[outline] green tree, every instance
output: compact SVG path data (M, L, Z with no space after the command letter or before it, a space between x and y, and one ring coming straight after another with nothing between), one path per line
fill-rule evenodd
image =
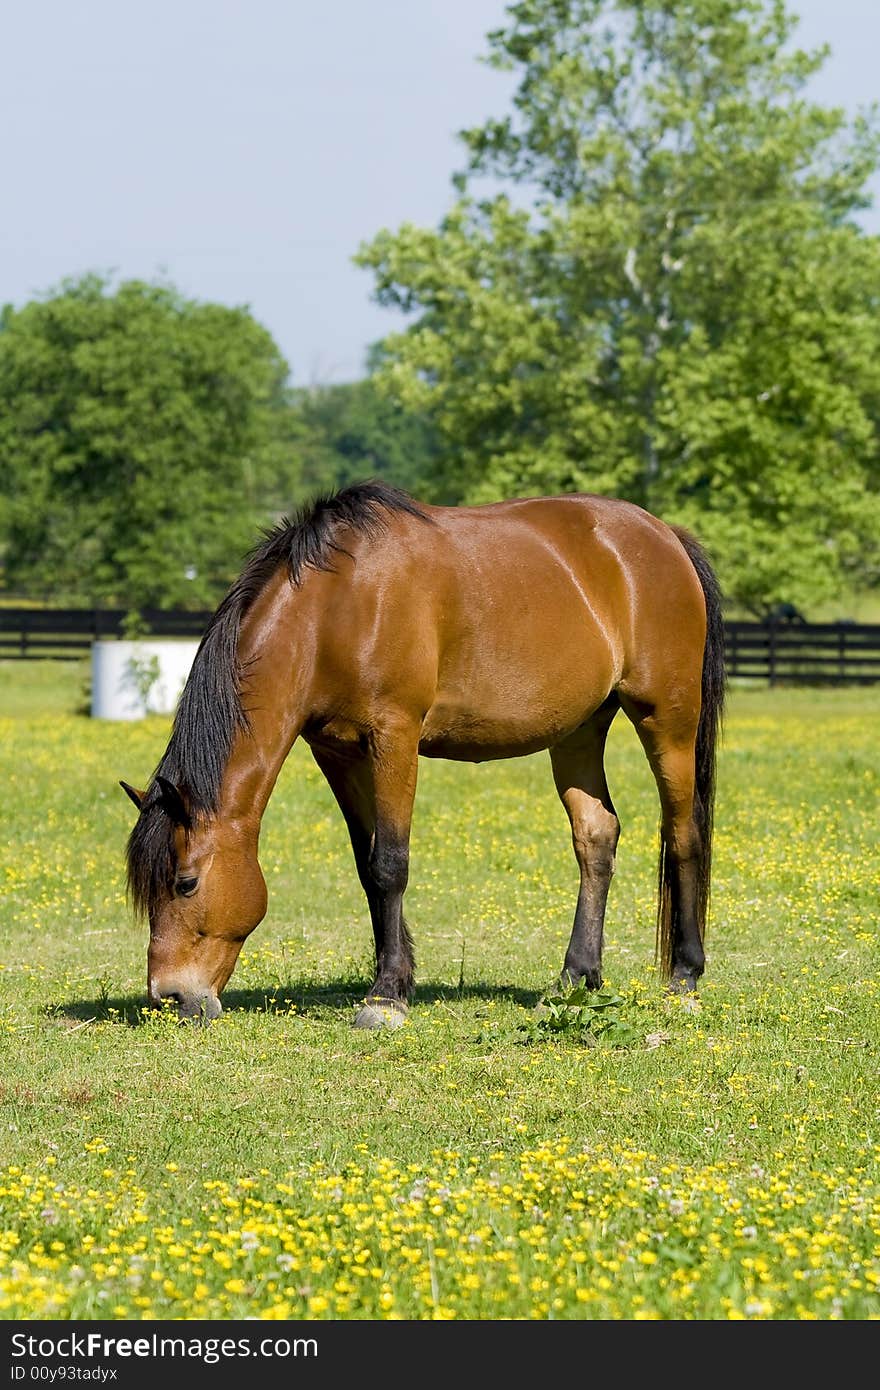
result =
M423 415L408 410L381 393L370 377L355 382L326 385L292 392L294 406L301 423L297 482L304 493L312 494L375 476L419 496L430 484L436 448L435 431Z
M507 7L508 25L489 35L489 62L517 74L512 114L462 133L468 156L452 208L436 231L405 225L361 248L356 259L375 273L377 299L412 316L409 328L386 339L378 383L397 400L430 414L442 435L442 484L465 500L573 489L618 494L696 530L712 549L729 595L757 611L778 598L806 604L832 594L855 575L863 582L880 578L876 407L880 367L880 243L857 226L880 149L873 116L853 120L809 101L805 89L827 54L794 48L795 19L778 0L523 0Z
M103 278L88 275L18 309L7 307L0 318L0 493L3 499L4 563L6 586L56 600L119 603L129 607L213 604L238 569L259 525L266 520L285 471L285 385L288 369L270 335L243 309L185 300L170 286L131 281L114 288Z

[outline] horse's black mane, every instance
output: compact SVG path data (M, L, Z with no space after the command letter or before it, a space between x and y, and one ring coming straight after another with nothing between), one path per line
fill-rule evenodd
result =
M128 841L128 882L131 901L138 912L147 914L172 892L176 865L172 821L163 808L161 790L156 779L161 775L182 790L192 819L216 812L223 773L237 732L249 727L242 701L242 671L237 652L241 621L267 582L281 565L286 565L291 585L299 586L306 568L332 570L334 554L346 553L340 532L346 529L372 537L384 527L384 512L405 512L427 521L427 515L410 496L379 481L365 481L320 498L265 533L262 541L250 553L240 575L217 608L203 636L179 702L168 746L152 777L143 805Z

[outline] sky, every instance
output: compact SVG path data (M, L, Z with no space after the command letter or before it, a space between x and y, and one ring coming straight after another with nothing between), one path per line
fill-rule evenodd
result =
M372 302L372 275L351 265L358 245L405 221L434 227L452 202L451 176L464 162L456 131L508 110L512 79L481 64L486 32L504 22L505 0L200 0L153 0L137 7L122 0L6 0L0 7L0 198L0 303L22 304L70 277L93 271L122 278L167 279L188 297L247 307L275 338L298 386L350 380L363 376L369 343L401 326L400 316ZM880 0L788 0L801 19L797 37L803 48L829 42L832 55L809 87L815 100L854 112L879 97ZM880 232L880 209L863 215L865 229Z

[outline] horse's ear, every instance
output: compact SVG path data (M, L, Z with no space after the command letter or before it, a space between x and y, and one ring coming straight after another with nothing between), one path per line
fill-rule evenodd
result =
M131 786L124 781L120 780L119 784L134 804L135 804L139 811L142 809L144 800L146 794L144 790L137 789Z
M174 823L186 829L191 827L191 818L180 790L172 781L158 774L155 779L161 791L161 803L163 808Z

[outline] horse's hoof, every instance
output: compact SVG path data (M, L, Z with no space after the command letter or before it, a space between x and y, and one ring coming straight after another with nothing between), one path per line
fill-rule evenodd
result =
M684 976L679 978L671 979L667 987L667 995L679 1001L679 1006L688 1013L699 1013L702 1007L702 1003L696 992L697 982L693 976Z
M582 972L574 972L566 968L561 973L554 982L552 993L564 996L582 987L591 992L600 990L603 984L602 971L588 970Z
M403 1002L373 997L366 1000L356 1016L354 1023L355 1028L396 1030L404 1026L407 1016L407 1007Z
M697 989L697 978L688 972L679 976L674 976L669 982L667 988L667 993L678 996L695 994Z

